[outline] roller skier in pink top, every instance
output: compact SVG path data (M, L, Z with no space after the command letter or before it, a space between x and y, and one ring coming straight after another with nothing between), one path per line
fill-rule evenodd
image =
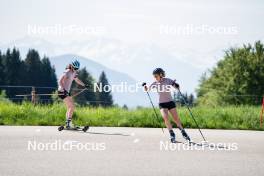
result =
M170 135L171 142L174 143L176 142L176 137L171 124L169 120L169 112L173 118L173 120L181 131L183 138L190 142L190 138L186 132L183 127L176 109L176 105L172 98L171 93L171 91L170 93L172 87L179 89L179 84L177 84L174 80L165 77L165 71L161 68L157 68L153 71L153 75L156 81L154 82L148 87L144 84L145 91L149 91L151 89L156 89L159 95L159 104L160 112L164 120L166 126L169 131Z
M80 65L79 61L75 60L68 65L65 71L61 77L60 76L59 83L58 94L59 96L64 102L67 108L66 117L66 128L74 128L74 126L72 123L72 117L74 110L74 103L73 99L70 94L70 91L73 80L74 81L78 84L84 87L88 87L77 77L77 71L79 70L80 66Z

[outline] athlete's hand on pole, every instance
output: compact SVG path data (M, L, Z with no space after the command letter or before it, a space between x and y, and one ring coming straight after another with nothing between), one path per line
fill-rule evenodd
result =
M145 91L149 90L148 89L145 82L143 82L142 85L143 86Z
M172 84L176 89L180 90L180 86L177 82L176 84L176 80L175 79L173 84Z
M180 89L180 85L178 83L174 83L175 88Z

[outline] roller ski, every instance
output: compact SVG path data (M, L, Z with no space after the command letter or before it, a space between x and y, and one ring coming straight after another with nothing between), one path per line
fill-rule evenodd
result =
M89 128L89 126L88 126L79 127L81 126L71 127L70 128L65 126L60 126L58 129L58 131L67 130L77 131L81 131L86 132Z
M89 128L89 126L77 126L72 124L71 120L67 120L65 125L59 127L58 130L59 131L66 130L81 131L86 132Z

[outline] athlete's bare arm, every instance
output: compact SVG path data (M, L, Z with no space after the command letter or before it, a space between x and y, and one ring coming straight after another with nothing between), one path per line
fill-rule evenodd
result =
M65 88L64 84L65 80L66 79L68 78L64 75L60 78L59 83L59 85L63 88Z
M80 85L82 86L86 86L85 85L80 79L76 77L75 79L74 77L75 82Z

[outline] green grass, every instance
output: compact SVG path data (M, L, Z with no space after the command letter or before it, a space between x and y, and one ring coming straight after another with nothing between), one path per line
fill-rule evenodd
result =
M90 126L129 127L160 127L160 125L157 121L151 108L145 108L130 110L115 107L109 108L104 108L100 107L96 108L86 107L77 107L74 116L75 123L80 125L89 124ZM215 108L203 107L194 107L192 110L201 128L218 129L234 129L257 130L264 130L264 127L260 128L259 121L259 116L261 107L251 106L230 106L228 107L219 107ZM37 105L35 106L29 103L24 103L21 105L8 102L0 102L0 125L56 125L56 126L64 124L66 110L64 104L44 105ZM178 109L183 125L187 128L197 128L185 107L178 108ZM164 127L163 122L162 125Z

